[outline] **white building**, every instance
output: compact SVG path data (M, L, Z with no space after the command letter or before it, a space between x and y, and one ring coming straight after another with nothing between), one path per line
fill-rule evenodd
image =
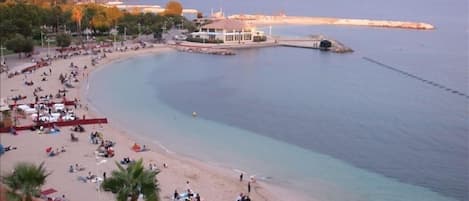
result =
M242 21L238 20L226 19L222 19L224 20L219 20L201 27L198 32L191 32L192 38L198 38L209 41L213 41L217 40L222 41L225 43L241 43L246 42L259 41L260 38L265 37L263 31L257 31L255 27L247 24Z

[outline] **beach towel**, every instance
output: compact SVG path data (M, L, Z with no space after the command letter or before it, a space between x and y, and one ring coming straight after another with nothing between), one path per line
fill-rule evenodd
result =
M46 195L46 196L53 193L57 192L58 191L52 188L47 189L42 191L41 192L42 195Z

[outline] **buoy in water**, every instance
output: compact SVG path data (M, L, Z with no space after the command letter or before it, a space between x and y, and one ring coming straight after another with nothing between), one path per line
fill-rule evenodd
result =
M197 116L197 113L196 112L192 112L192 116L195 117Z

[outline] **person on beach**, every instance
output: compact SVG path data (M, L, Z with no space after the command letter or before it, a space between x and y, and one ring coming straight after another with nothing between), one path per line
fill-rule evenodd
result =
M5 152L13 150L16 150L17 148L18 147L13 147L10 145L4 148L4 150Z
M179 193L177 192L177 188L174 192L173 198L174 200L178 200L179 198Z
M240 181L241 183L243 179L243 173L241 173L239 177Z
M243 199L243 193L240 193L236 199L236 201L242 201Z
M248 181L248 193L250 193L251 189L251 183L252 182Z

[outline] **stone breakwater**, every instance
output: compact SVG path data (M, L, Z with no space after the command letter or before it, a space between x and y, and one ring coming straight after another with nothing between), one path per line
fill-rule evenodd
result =
M255 15L249 15L239 14L237 15L232 15L227 18L231 19L235 19L242 20L248 23L259 26L282 24L312 25L337 25L360 26L380 27L389 28L413 29L424 30L431 30L436 28L432 25L427 23L421 22L402 21L386 20L355 19L340 18L322 17L314 17L292 16L277 16Z

